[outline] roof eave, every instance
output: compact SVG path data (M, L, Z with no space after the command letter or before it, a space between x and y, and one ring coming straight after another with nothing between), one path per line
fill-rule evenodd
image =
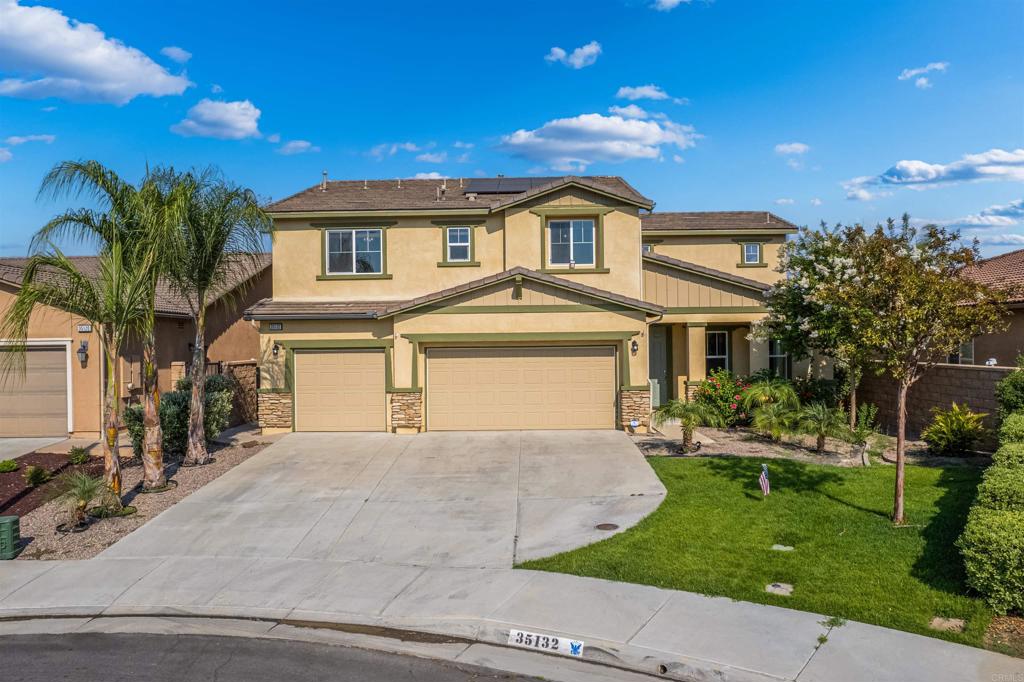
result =
M691 236L734 235L745 236L768 235L782 235L795 234L799 232L799 228L782 228L775 227L760 229L739 228L725 229L654 229L642 228L641 235L658 236L678 236L682 235Z
M501 203L494 205L493 211L503 211L551 192L574 186L584 190L588 191L632 205L649 210L653 209L655 203L647 199L640 201L612 192L572 180L556 184L541 191Z
M441 215L485 215L491 212L489 206L484 205L479 207L423 209L394 209L350 210L298 211L266 211L270 217L276 219L350 218L372 218L394 216L407 216L411 217Z
M376 319L377 313L373 311L364 313L266 313L268 314L254 313L248 310L243 313L243 318L247 321L272 321L305 320L336 320L359 319Z

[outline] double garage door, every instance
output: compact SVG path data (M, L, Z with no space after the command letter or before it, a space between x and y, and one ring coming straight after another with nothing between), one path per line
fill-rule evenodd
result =
M460 348L428 349L426 364L426 429L434 430L601 429L615 428L615 350L611 347L518 347L514 348ZM296 431L378 431L386 429L385 372L383 351L333 351L297 352L295 356Z
M49 348L29 347L25 354L25 375L14 372L0 378L0 437L24 437L60 436L68 434L68 361L66 347ZM0 349L0 353L8 353L12 351Z

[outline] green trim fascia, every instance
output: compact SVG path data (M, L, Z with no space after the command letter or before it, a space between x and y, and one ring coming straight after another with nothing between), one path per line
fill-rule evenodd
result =
M759 243L763 244L771 241L773 239L770 237L751 237L747 238L734 238L730 240L740 244L751 243Z
M687 380L685 383L686 386L697 386L701 385L704 381L705 380Z
M544 274L554 274L558 275L565 274L608 274L611 269L602 267L600 268L543 268L538 271Z
M623 385L619 387L619 391L650 391L650 385Z
M640 331L598 331L594 332L522 332L500 333L429 333L403 334L404 338L417 343L492 341L582 341L586 340L603 341L627 340L640 334Z
M765 312L768 310L763 306L725 306L721 307L668 307L665 314L706 314L729 313L756 313Z
M330 339L328 340L275 340L274 343L289 349L309 350L356 349L390 348L394 345L394 339Z
M768 264L764 262L758 263L750 263L752 264L744 263L737 263L735 267L744 268L767 268Z
M796 228L774 228L772 229L752 229L746 230L742 229L728 230L699 229L697 230L643 230L641 235L682 237L693 236L715 236L748 235L756 236L761 235L781 235L796 234L799 230Z
M549 215L536 211L530 211L540 217L541 263L540 272L548 274L569 274L573 273L606 274L611 271L604 267L604 214L614 209L601 212L601 210L586 212L581 212L581 208L565 207L567 209L564 214L560 213ZM595 261L592 267L570 268L560 266L556 267L551 267L547 260L547 251L549 238L548 234L549 222L552 217L559 217L564 218L573 216L594 219L595 255ZM544 213L555 209L545 209Z
M700 328L707 327L707 323L705 322L686 322L688 323L684 323L689 327L698 327Z
M439 261L437 263L437 267L480 267L480 262L474 261L459 261L449 262Z
M478 208L444 209L399 209L383 211L323 211L267 212L270 217L276 219L322 219L326 220L356 218L368 218L376 220L383 214L389 218L398 217L426 217L442 215L460 216L481 215L490 214L489 206L482 206ZM306 229L307 225L297 226L297 229Z
M388 393L422 393L423 389L417 387L409 388L405 388L389 387L387 390Z
M321 237L320 236L321 252L320 257L321 271L315 280L320 281L342 279L392 279L392 275L388 274L387 260L388 244L387 239L388 225L379 224L377 225L342 226L336 227L320 227ZM362 227L366 229L379 229L381 233L381 273L336 273L328 274L326 269L327 261L327 233L332 230L343 229L352 229Z
M261 388L256 391L260 394L277 394L290 393L292 389L286 388Z
M411 385L415 388L419 387L418 372L419 348L419 344L416 340L412 340L412 349Z
M486 223L486 219L479 219L461 220L456 217L453 217L449 219L444 219L432 220L431 223L440 227L449 226L474 226Z
M393 279L393 275L381 273L383 274L345 274L323 275L318 275L316 278L317 281L344 280L357 280L361 279L372 280L376 279L381 280Z
M589 217L593 215L604 215L612 212L617 209L592 205L575 205L572 206L545 207L530 209L530 213L543 217L552 216L568 216L577 215L581 217Z
M610 303L606 304L565 304L543 305L486 305L474 306L470 305L460 306L426 306L420 309L421 314L469 314L506 313L561 313L584 312L603 312L616 311L624 309L633 310L632 308L618 304Z
M396 220L379 220L357 219L341 219L325 222L309 223L312 227L321 229L342 228L368 228L368 229L389 227L397 224Z
M629 365L630 343L630 338L623 338L620 341L617 353L619 357L620 373L619 380L621 385L629 385L630 381L630 369Z

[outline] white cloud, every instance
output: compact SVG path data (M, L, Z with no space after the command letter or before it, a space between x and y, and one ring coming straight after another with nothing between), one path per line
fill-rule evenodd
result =
M807 144L799 142L790 142L788 143L780 143L775 145L774 150L777 154L784 155L801 155L806 153L811 148Z
M609 112L624 118L641 119L646 119L650 117L650 115L646 110L635 104L630 104L623 107L614 105L609 108Z
M182 48L175 46L167 46L160 50L161 53L174 61L182 64L189 61L192 57L192 53L187 51Z
M420 154L415 157L416 161L431 163L444 163L447 159L447 152L442 151L440 152L432 152L434 153L427 152Z
M474 148L475 144L461 141L455 141L453 145L455 149L470 149Z
M1011 234L983 235L975 235L980 243L989 245L1000 246L1015 246L1024 245L1024 234Z
M692 0L655 0L651 7L656 10L666 12L671 10L684 3L689 4Z
M804 168L804 164L802 160L798 158L790 157L786 159L786 165L795 170L801 170Z
M305 140L293 140L287 142L276 150L279 154L288 155L292 155L310 152L319 152L320 148Z
M384 143L376 145L367 152L369 156L378 160L382 159L386 156L393 156L400 151L411 152L416 152L433 147L433 143L422 147L412 142L401 142L397 143Z
M795 204L795 200L791 198L780 198L773 201L777 205L791 205Z
M223 87L218 84L212 84L210 89L212 94L218 94L223 92Z
M8 148L0 147L0 163L5 163L9 161L13 158L13 155Z
M674 154L672 158L675 163L681 164L685 162L685 159L681 156L677 154Z
M932 87L931 81L926 77L920 77L915 80L915 86L919 89L928 89Z
M559 47L552 47L547 55L544 57L546 61L554 63L555 62L561 63L574 69L582 69L595 63L602 50L600 43L596 41L591 42L575 49L570 53Z
M424 172L416 173L413 177L413 179L445 179L448 177L438 172L434 171L432 172Z
M977 229L1002 228L1013 226L1024 222L1024 199L1018 199L1007 204L990 206L975 214L971 214L950 222L956 226Z
M10 136L4 140L5 144L12 146L16 146L30 142L41 142L49 144L56 140L56 136L51 134L33 134L35 135L17 136Z
M686 98L672 97L659 86L652 84L637 86L621 86L616 93L615 97L621 99L626 99L632 101L644 99L654 100L658 101L671 99L675 104L688 104L690 101Z
M903 187L918 190L967 182L993 180L1024 182L1024 147L1014 150L992 149L982 153L965 155L960 160L944 164L935 164L917 160L902 160L878 176L861 176L842 183L849 199L866 200L886 193L875 188L896 188Z
M949 62L932 62L923 67L904 69L898 77L898 80L908 80L932 72L945 72L949 66Z
M190 109L184 119L170 128L173 133L188 137L207 137L236 140L262 136L257 125L262 112L248 100L236 101L216 101L204 98Z
M455 161L458 163L469 163L471 160L471 156L469 152L465 152L456 157Z
M810 200L810 204L814 206L821 206L823 203L821 199L816 197Z
M57 106L47 106L41 108L41 111L49 113L57 110Z
M273 144L280 142L282 136L278 133L273 133L275 134L268 135L266 138L267 141Z
M0 79L0 95L29 99L56 97L74 101L124 104L141 95L161 96L178 95L193 84L183 75L173 75L142 52L114 38L107 37L96 25L70 20L58 10L42 6L22 6L11 0L0 0L0 71L20 76Z
M668 121L648 121L591 113L569 118L555 119L533 130L520 129L511 134L503 136L499 147L512 155L548 165L559 171L581 171L595 162L618 162L636 159L659 159L662 155L662 147L673 146L680 150L693 147L701 136L690 126Z

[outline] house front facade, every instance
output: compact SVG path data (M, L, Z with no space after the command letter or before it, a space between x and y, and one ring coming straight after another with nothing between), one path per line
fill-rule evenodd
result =
M653 213L653 203L618 176L564 177L544 178L482 178L460 180L326 181L269 206L275 225L272 296L246 310L246 318L259 322L261 379L258 414L264 431L384 431L623 428L646 430L653 404L684 395L715 366L746 374L768 367L790 372L787 358L776 345L747 340L751 323L764 315L763 292L778 275L773 269L781 243L796 227L767 212L697 213Z

